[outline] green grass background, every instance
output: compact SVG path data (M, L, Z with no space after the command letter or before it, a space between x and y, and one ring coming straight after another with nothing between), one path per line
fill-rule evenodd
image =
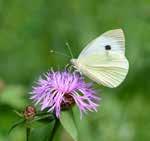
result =
M29 92L33 83L41 73L46 71L51 67L63 69L65 65L69 62L69 59L59 55L51 54L50 51L52 49L70 55L65 45L65 42L69 42L74 55L76 58L87 43L102 33L110 29L121 28L124 30L126 37L126 55L129 61L130 65L129 73L122 85L115 89L111 89L102 87L97 87L101 92L100 96L102 97L101 105L97 113L90 113L80 121L77 116L81 141L150 141L150 104L149 100L150 88L150 7L150 0L75 0L0 0L0 141L25 141L25 131L23 127L20 127L14 130L8 137L7 132L12 123L17 120L17 116L9 110L12 108L22 109L28 102ZM70 141L71 139L64 131L61 136L62 140Z

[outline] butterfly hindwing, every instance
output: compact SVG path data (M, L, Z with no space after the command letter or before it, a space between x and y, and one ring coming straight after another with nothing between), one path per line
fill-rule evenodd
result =
M80 69L86 76L90 78L94 81L95 81L99 84L101 84L108 87L117 87L125 78L127 74L129 65L127 59L125 58L119 58L119 56L117 61L115 56L115 61L111 60L110 62L110 59L108 64L107 61L108 60L101 59L99 56L97 59L96 58L94 54L94 57L85 57L85 59L81 61L80 65ZM94 60L95 58L97 60L95 61ZM117 54L116 55L117 57ZM99 61L98 59L99 58ZM94 63L91 63L92 62Z

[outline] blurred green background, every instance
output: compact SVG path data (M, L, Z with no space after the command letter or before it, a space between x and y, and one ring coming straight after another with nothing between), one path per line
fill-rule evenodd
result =
M32 84L38 78L41 73L46 71L53 66L55 69L64 67L69 62L69 58L49 53L51 49L67 54L69 54L64 42L69 42L74 55L76 58L85 45L90 41L105 31L112 29L121 28L124 30L126 37L126 55L129 60L130 66L129 74L123 84L116 89L112 89L101 87L97 87L101 92L101 105L97 113L89 113L81 122L78 116L76 117L81 141L150 141L150 104L149 100L150 86L150 30L150 0L81 0L25 0L0 0L0 141L25 141L25 130L22 126L17 128L8 136L7 134L8 130L14 121L15 121L19 118L10 110L15 108L20 109L24 108L26 104L31 102L28 99ZM67 133L63 132L61 136L62 140L71 141L71 139ZM40 129L38 133L40 136Z

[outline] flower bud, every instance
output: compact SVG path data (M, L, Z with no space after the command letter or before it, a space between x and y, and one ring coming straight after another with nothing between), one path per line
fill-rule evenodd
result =
M32 106L27 106L24 111L23 114L25 119L28 120L33 119L36 113L36 109Z

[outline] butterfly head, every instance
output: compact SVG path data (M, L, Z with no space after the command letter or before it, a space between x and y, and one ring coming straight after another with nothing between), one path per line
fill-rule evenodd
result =
M78 59L72 59L70 60L71 64L75 67L74 68L78 69L78 64L79 64L77 60Z
M76 66L77 62L77 60L76 59L72 59L70 60L71 64L72 64Z

